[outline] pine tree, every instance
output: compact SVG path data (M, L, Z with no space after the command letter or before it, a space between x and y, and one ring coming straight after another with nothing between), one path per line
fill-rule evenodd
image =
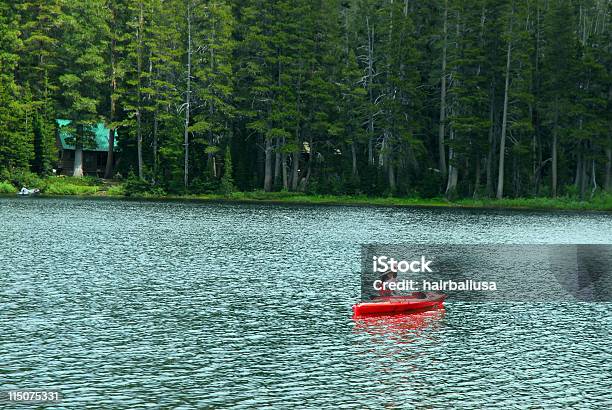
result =
M64 30L62 41L64 52L61 56L58 67L61 73L58 78L61 91L59 95L60 111L63 117L71 120L70 129L75 149L75 155L73 175L78 177L83 175L83 148L92 146L95 142L91 126L98 122L102 114L102 102L105 98L107 90L103 85L106 80L104 57L108 49L107 25L108 18L99 10L105 10L103 0L87 0L66 5L66 14L62 17Z
M577 49L577 40L574 34L574 18L572 12L572 6L570 0L562 0L547 9L544 22L545 28L545 35L543 67L543 96L547 102L543 107L544 111L545 124L550 131L551 175L550 193L552 197L556 197L558 193L559 179L559 158L563 153L561 148L567 137L571 135L574 124L572 100L577 88L575 81Z
M20 87L15 81L14 72L19 59L18 50L22 44L19 38L18 23L16 10L10 5L4 2L0 2L0 134L0 171L13 171L17 169L29 170L29 165L34 156L33 133L33 105L28 87Z
M33 110L34 156L32 163L32 169L39 173L45 174L50 172L55 163L55 108L54 97L58 90L57 80L58 48L63 12L59 1L27 0L16 5L20 16L20 36L22 40L20 51L20 61L18 75L21 82L28 85L32 93L31 101Z
M221 182L220 186L221 188L221 192L225 195L229 195L236 190L234 183L232 166L232 162L230 146L227 144L225 151L224 159L223 164L223 175L221 178Z
M229 137L228 126L234 114L234 109L232 100L233 88L233 75L231 61L233 50L232 32L234 23L229 5L222 1L216 1L208 1L194 8L194 29L196 34L193 38L194 55L193 88L193 97L194 109L192 114L193 122L190 126L190 131L193 136L193 157L196 163L204 166L194 168L200 173L207 171L216 179L219 172L218 160L216 155L220 150L220 146Z

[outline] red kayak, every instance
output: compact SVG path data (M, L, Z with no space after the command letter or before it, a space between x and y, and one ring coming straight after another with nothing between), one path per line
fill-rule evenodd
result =
M370 302L365 302L357 304L352 307L355 315L386 314L392 314L431 309L439 308L443 307L443 303L448 295L433 293L414 293L409 296L399 296L383 297L375 299Z

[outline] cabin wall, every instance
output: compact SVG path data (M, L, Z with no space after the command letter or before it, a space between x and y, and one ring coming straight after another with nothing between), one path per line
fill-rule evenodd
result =
M83 173L86 175L102 177L105 171L107 156L107 152L91 151L83 151ZM62 175L71 176L73 175L74 161L74 150L61 149L59 154L59 158L57 166L57 174ZM114 155L113 161L115 166L117 159L116 155Z

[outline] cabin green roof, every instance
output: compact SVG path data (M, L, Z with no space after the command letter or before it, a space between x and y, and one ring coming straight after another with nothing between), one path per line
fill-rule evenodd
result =
M94 138L95 146L86 146L82 149L85 151L97 151L104 152L108 151L108 141L109 129L101 122L89 127L94 133ZM67 130L62 127L70 124L72 120L58 119L56 121L59 127L59 138L62 149L74 150L76 146L67 142L72 136ZM114 150L117 148L117 131L115 130Z

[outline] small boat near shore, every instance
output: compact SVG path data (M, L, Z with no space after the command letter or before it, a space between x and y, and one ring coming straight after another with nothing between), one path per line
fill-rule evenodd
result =
M420 292L416 292L407 296L393 296L377 298L369 302L363 302L352 306L354 315L388 315L400 313L408 313L414 311L420 311L432 309L442 308L447 295L443 294L428 292L429 293Z
M17 194L17 195L22 196L29 196L36 195L40 193L40 191L38 188L32 189L27 189L26 187L22 187L22 188Z

